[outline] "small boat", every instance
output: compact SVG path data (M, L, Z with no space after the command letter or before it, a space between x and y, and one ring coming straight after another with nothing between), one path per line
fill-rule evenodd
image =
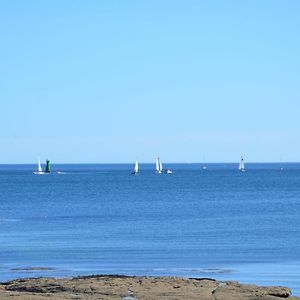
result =
M139 168L138 163L138 161L136 161L134 166L134 170L133 170L132 174L137 175L138 173Z
M33 174L38 175L43 175L44 173L42 169L41 162L40 161L40 157L38 160L38 171L34 171Z
M280 166L280 171L283 171L284 170L283 166L282 157L280 157L280 162L281 168Z
M164 172L166 172L166 174L172 174L172 170L168 169Z
M206 170L207 169L205 157L203 155L203 164L202 162L203 166L203 170Z
M241 172L245 172L245 165L244 160L242 155L239 165L239 171Z
M159 157L157 157L156 162L156 173L161 174L162 172L162 164Z
M46 163L45 173L51 173L50 162L47 158Z

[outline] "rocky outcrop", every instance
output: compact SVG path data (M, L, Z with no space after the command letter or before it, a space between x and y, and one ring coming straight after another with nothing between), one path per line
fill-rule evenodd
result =
M136 300L140 299L155 300L160 299L215 300L261 300L300 299L296 297L291 297L291 291L285 287L260 287L253 285L243 285L236 282L221 282L211 279L205 278L201 279L195 278L190 279L173 277L136 277L112 275L101 275L97 276L78 277L67 279L43 278L20 279L2 283L0 287L0 299L21 300L28 300L87 299L91 300L102 299L111 299Z

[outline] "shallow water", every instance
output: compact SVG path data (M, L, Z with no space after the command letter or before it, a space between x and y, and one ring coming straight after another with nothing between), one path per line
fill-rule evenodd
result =
M194 277L211 277L223 280L234 280L262 285L283 285L291 287L294 294L300 294L300 164L248 164L246 173L238 173L236 164L207 164L206 171L201 164L179 164L169 165L174 171L172 175L154 174L152 165L140 165L140 175L129 175L133 165L54 165L53 169L67 172L63 174L53 174L40 176L32 175L33 165L0 165L0 281L19 277L46 276L68 276L82 274L111 273L139 275L174 275ZM13 270L13 268L50 267L54 270Z

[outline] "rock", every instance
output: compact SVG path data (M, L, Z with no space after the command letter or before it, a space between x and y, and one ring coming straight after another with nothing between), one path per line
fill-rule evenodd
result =
M242 300L245 299L274 299L284 298L295 299L300 299L298 298L292 298L290 289L283 287L260 287L253 285L242 285L238 283L234 282L227 282L226 286L220 285L213 293L216 300L227 299L233 299L231 300L238 299Z
M290 289L283 287L260 287L253 285L242 285L237 282L220 282L206 278L194 278L158 277L137 277L110 275L101 275L97 276L92 276L78 277L67 279L43 278L36 278L15 280L0 284L0 300L43 300L47 299L51 300L66 299L87 299L91 300L102 299L134 300L141 299L153 300L160 299L165 300L169 299L208 300L257 300L300 299L296 297L292 297Z

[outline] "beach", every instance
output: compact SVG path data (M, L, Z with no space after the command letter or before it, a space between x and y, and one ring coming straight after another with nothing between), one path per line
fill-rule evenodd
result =
M19 279L0 284L0 299L4 300L8 299L13 300L38 300L49 299L53 300L64 299L113 299L131 300L146 299L150 300L158 299L221 300L232 300L236 299L243 300L257 300L300 299L299 297L292 297L290 289L285 287L259 287L255 285L242 285L237 282L223 282L212 279L204 278L151 277L136 276L105 275L77 277L64 279L46 278Z

